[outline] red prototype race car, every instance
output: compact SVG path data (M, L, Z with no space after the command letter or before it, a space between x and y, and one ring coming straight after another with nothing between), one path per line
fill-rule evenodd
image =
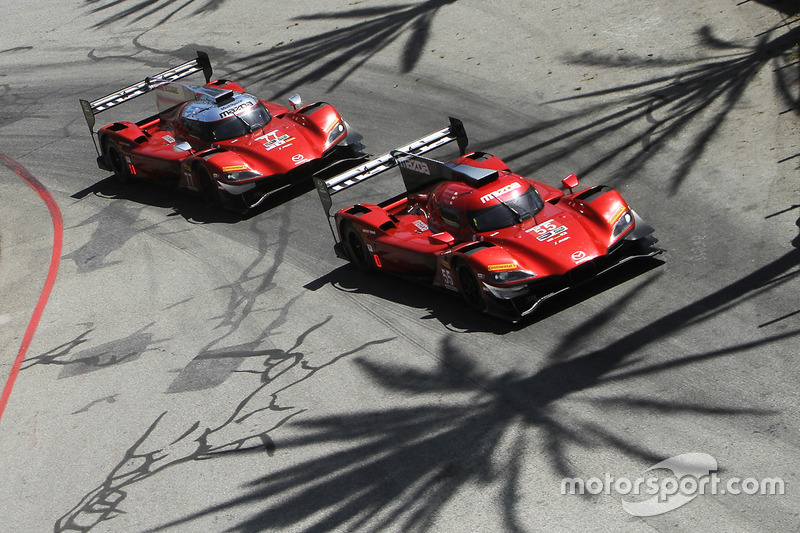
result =
M544 300L596 277L632 259L654 256L663 251L654 247L653 228L645 223L614 188L595 186L575 191L579 181L573 173L562 179L563 190L513 173L500 158L483 152L466 153L467 138L461 121L452 118L450 126L331 178L314 180L334 234L336 254L365 271L387 271L460 293L472 308L515 322L534 311ZM379 204L362 203L340 210L331 218L332 195L396 166L400 168L407 192ZM452 141L457 141L462 155L451 162L436 161L420 155Z
M332 105L320 102L302 106L299 94L289 98L290 108L260 99L245 92L241 86L229 80L211 80L212 70L207 54L199 51L195 59L93 101L79 100L94 140L95 115L151 91L155 92L159 113L138 122L116 122L99 129L95 143L99 168L113 172L123 183L135 178L173 183L179 187L201 192L211 205L244 210L257 206L273 191L301 180L338 162L360 160L361 137L353 131ZM207 83L201 86L183 84L176 81L202 71Z

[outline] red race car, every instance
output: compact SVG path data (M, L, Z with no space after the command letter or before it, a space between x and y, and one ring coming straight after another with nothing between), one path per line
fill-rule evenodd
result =
M388 271L461 294L472 308L515 322L529 314L548 298L590 280L632 259L654 256L663 251L654 247L653 229L642 220L617 191L606 186L594 186L576 191L579 181L573 173L562 179L562 190L513 173L500 158L483 152L466 153L467 138L461 121L452 118L450 126L328 179L314 178L334 236L336 253L363 271ZM407 192L378 204L362 203L340 210L331 218L332 195L394 167L399 166ZM451 162L436 161L420 155L452 141L457 141L462 155Z
M137 122L116 122L99 129L95 143L99 168L113 172L122 183L135 178L173 183L179 187L201 192L211 205L244 210L257 206L273 191L310 176L333 164L361 159L361 137L353 131L332 105L320 102L302 106L299 94L289 98L290 108L260 99L247 93L237 83L224 79L211 81L212 69L207 55L199 51L195 59L93 101L80 100L94 142L95 115L151 91L156 95L158 114ZM200 86L183 84L176 81L199 72L204 74L207 84Z

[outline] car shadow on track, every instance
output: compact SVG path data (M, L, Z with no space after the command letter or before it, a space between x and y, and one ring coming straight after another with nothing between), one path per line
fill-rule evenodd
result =
M124 184L110 176L70 196L79 200L91 195L106 199L125 200L145 205L172 210L166 216L170 217L179 216L192 223L205 224L217 223L232 224L250 219L273 208L290 201L314 189L312 180L305 180L278 190L273 193L257 207L241 212L217 208L210 205L200 194L158 183L136 183Z
M340 291L356 295L367 294L408 308L426 310L428 314L420 318L424 320L436 319L450 330L462 332L490 332L498 335L521 329L566 310L612 288L632 280L664 264L663 260L653 257L630 262L586 284L569 291L545 303L533 313L516 323L512 323L467 309L461 296L443 290L439 290L391 275L364 274L347 264L305 285L306 289L316 291L327 284ZM378 311L371 311L377 314L392 312L388 307ZM370 304L364 303L366 309Z

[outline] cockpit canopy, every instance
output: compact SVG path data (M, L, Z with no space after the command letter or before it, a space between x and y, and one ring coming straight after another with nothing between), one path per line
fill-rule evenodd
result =
M489 184L476 188L460 182L445 182L437 187L432 196L434 216L447 226L456 227L467 224L477 233L492 231L513 226L531 218L543 208L544 202L536 189L527 181L509 172Z
M519 192L507 199L499 198L491 205L477 209L467 211L467 217L470 225L477 233L492 231L512 226L531 218L543 208L544 202L536 189L530 185L519 187Z
M196 100L188 103L181 112L180 121L190 134L202 140L209 142L218 142L246 135L266 125L271 119L270 113L258 99L248 94L206 87L202 87L203 91L198 91Z
M156 95L159 112L174 108L183 103L178 119L188 134L207 142L217 142L243 136L265 126L271 119L270 113L258 99L252 95L217 87L184 85L175 83L169 83L158 87Z

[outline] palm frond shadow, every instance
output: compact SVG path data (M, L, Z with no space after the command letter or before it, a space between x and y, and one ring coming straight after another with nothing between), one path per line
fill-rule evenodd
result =
M331 20L354 19L353 24L287 43L281 43L271 49L243 57L234 62L245 65L232 73L246 80L254 78L275 85L291 80L282 92L287 93L305 84L315 82L341 72L328 89L333 90L374 56L401 38L406 37L401 58L401 72L409 72L417 65L429 38L433 19L441 8L458 0L428 0L420 3L376 9L355 9L342 13L327 13L298 17L293 20ZM305 72L299 78L294 77L301 71Z
M270 49L235 60L244 66L230 73L245 81L255 79L276 85L289 79L293 79L283 92L294 90L301 85L323 79L342 71L337 80L333 82L331 89L336 87L378 53L400 39L405 38L399 66L403 72L410 72L419 61L429 39L433 20L441 8L458 0L427 0L422 2L381 8L355 8L342 12L324 13L295 17L294 22L325 20L335 21L352 20L351 24L294 41L277 43ZM110 13L94 25L94 29L120 23L134 24L147 19L151 27L159 26L178 16L191 17L220 9L227 0L157 0L153 1L109 0L85 0L91 14ZM298 79L293 78L300 72L306 72Z
M599 101L558 118L515 130L489 141L485 146L491 149L530 138L535 141L521 149L503 157L507 161L523 160L521 171L531 173L555 161L568 158L588 147L597 155L579 174L587 175L614 162L620 167L624 176L636 175L651 159L691 126L700 127L668 176L672 193L677 192L702 155L717 136L731 113L741 102L745 92L759 73L769 65L783 66L797 53L800 27L776 35L777 30L766 31L753 46L723 40L715 36L712 27L704 26L697 33L699 42L713 54L695 60L645 57L621 60L616 57L590 52L567 58L567 62L599 68L677 69L643 81L548 102L548 104ZM789 69L776 70L776 87L788 106L800 115L800 96L797 92L797 76Z
M136 0L132 2L128 0L84 0L91 14L107 14L104 18L93 25L94 29L103 28L118 23L133 24L148 19L153 27L161 26L175 17L183 15L188 16L193 16L217 10L224 4L227 0Z
M507 529L521 530L517 506L521 468L532 438L558 477L577 476L567 450L608 448L650 464L664 457L609 427L560 407L584 401L579 393L589 391L609 409L652 415L735 416L774 414L751 406L719 405L691 401L669 402L661 398L621 395L605 386L623 384L637 378L655 379L660 373L729 357L744 356L763 346L800 336L800 330L785 331L756 341L670 359L647 361L637 355L644 349L692 324L708 319L718 308L746 301L776 280L797 273L800 250L794 250L722 289L664 316L600 349L561 361L553 353L542 369L528 376L512 372L495 375L483 368L486 363L468 356L454 345L452 336L444 338L439 348L440 367L432 372L358 358L359 367L374 381L389 392L415 399L413 405L292 421L302 436L282 441L283 453L314 446L324 447L326 453L285 468L277 468L251 482L246 495L163 525L156 530L166 530L218 512L229 516L233 508L260 503L265 509L236 525L231 531L256 531L266 528L319 531L343 528L374 532L389 529L430 531L440 511L468 486L496 489L505 496L501 513ZM583 335L592 335L593 326L587 323ZM419 398L430 400L419 406Z

